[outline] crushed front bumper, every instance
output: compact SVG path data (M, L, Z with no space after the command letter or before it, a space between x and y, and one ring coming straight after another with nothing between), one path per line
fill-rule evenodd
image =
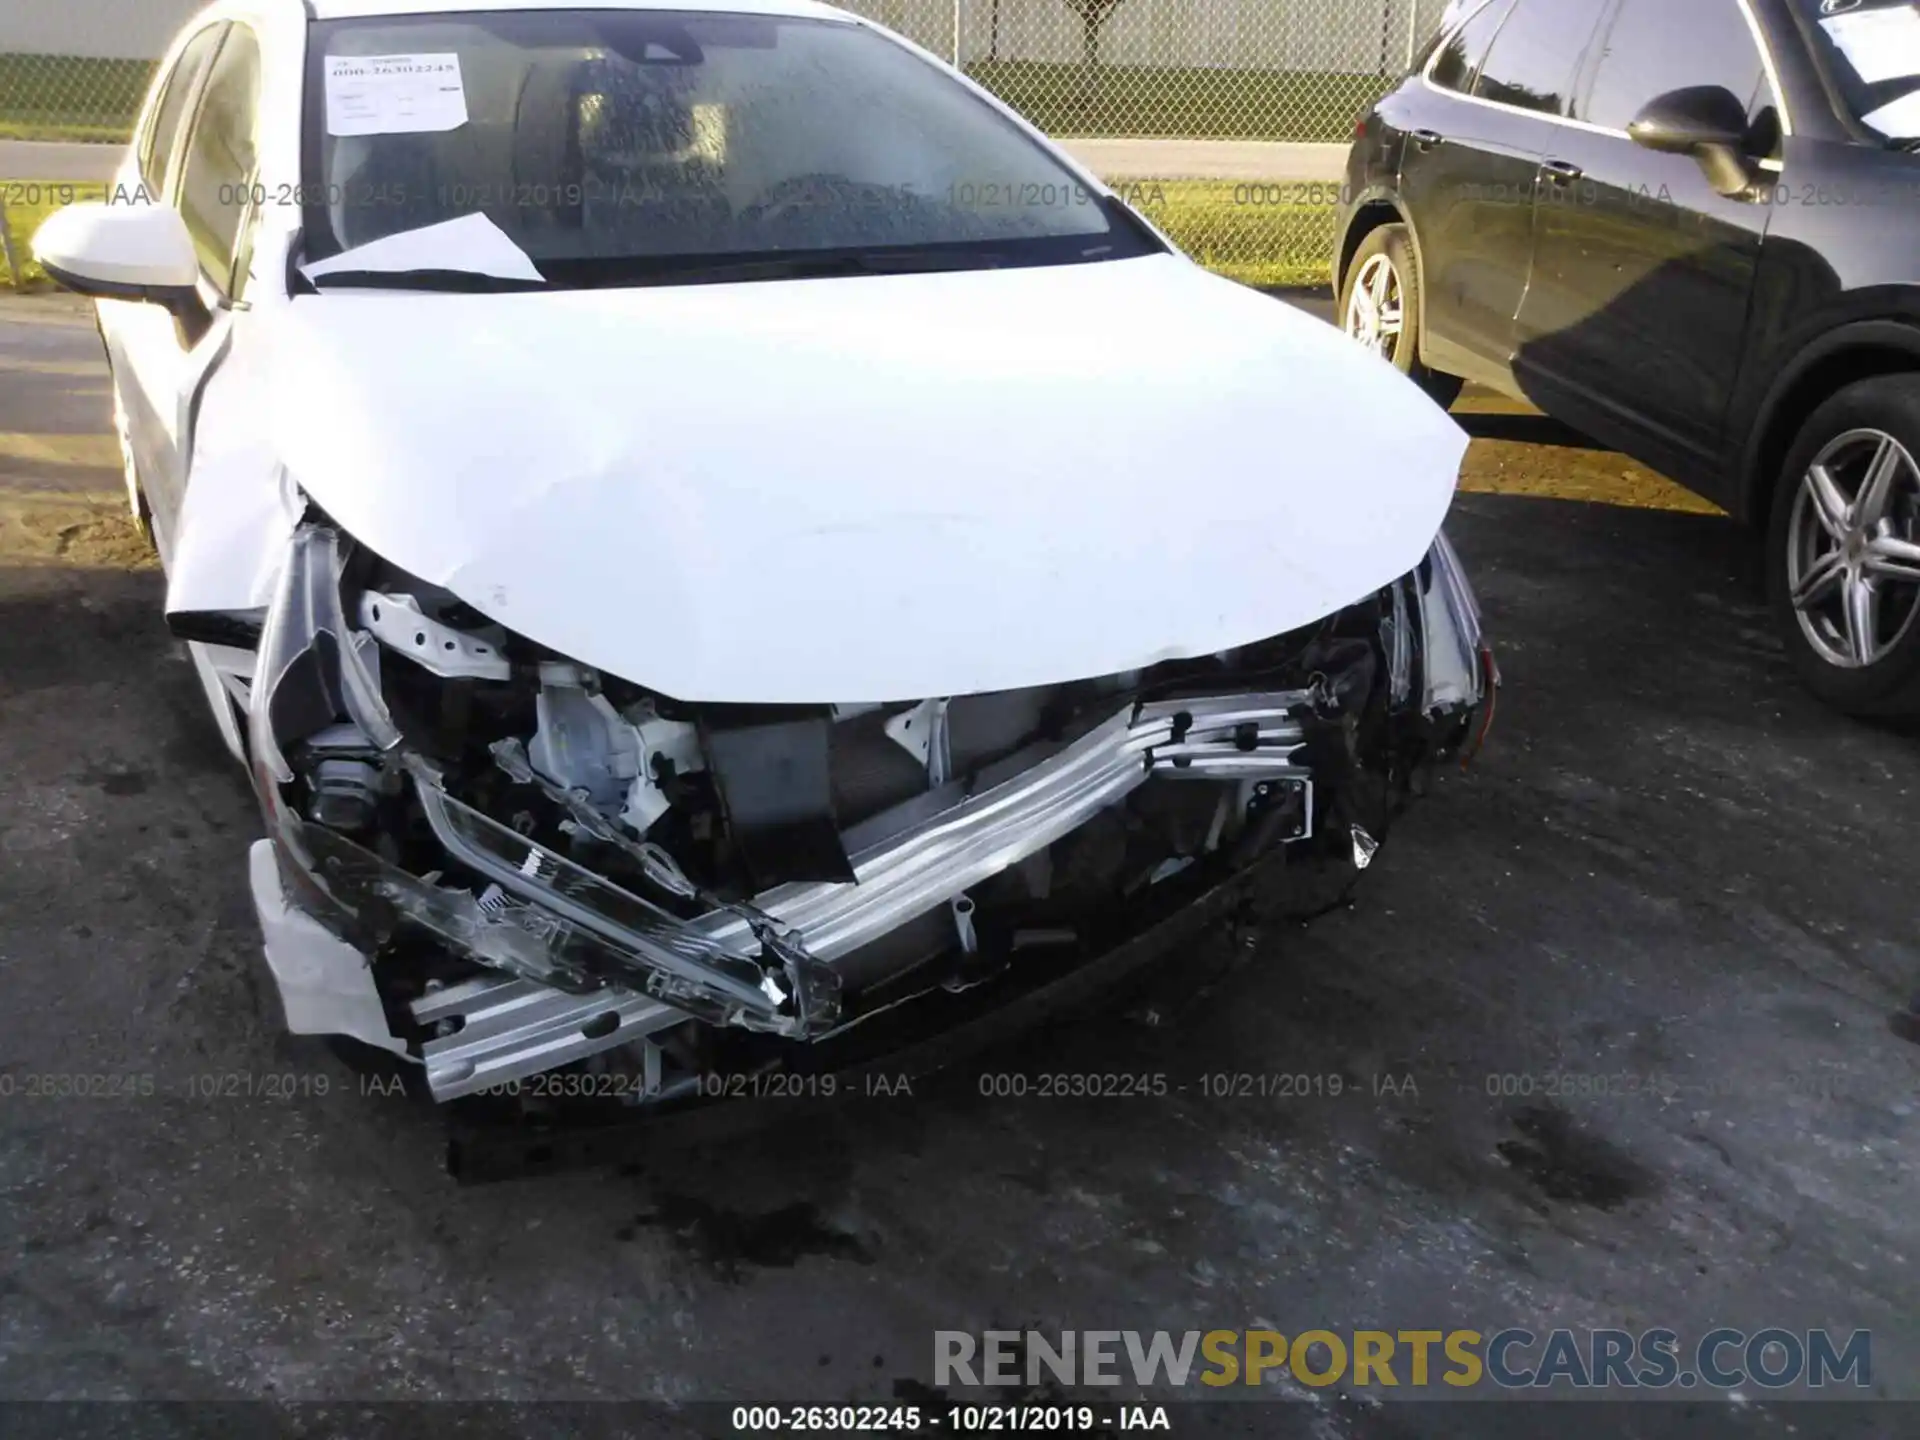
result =
M586 1104L529 1113L498 1105L450 1115L446 1168L462 1184L486 1183L574 1169L614 1166L658 1157L666 1146L739 1138L774 1124L794 1124L811 1111L844 1115L850 1105L885 1103L915 1093L921 1080L951 1071L971 1057L1068 1012L1095 1010L1135 993L1161 965L1188 959L1209 934L1243 936L1269 919L1287 919L1286 907L1262 904L1287 880L1286 852L1276 850L1252 865L1183 895L1114 945L1067 968L1026 977L1027 982L982 1002L972 993L931 997L927 1013L892 1016L816 1046L811 1068L788 1086L709 1086L708 1093L728 1093L726 1103L654 1107L636 1113L629 1107Z
M376 647L348 624L337 597L339 536L322 526L298 531L263 638L249 736L254 775L270 825L272 851L255 853L255 896L291 1030L346 1033L418 1058L437 1101L495 1089L696 1022L797 1042L826 1042L855 1022L842 1005L848 959L1054 845L1151 782L1209 781L1240 796L1284 797L1280 842L1308 841L1326 823L1316 786L1342 758L1327 748L1344 703L1323 675L1301 688L1128 702L1072 740L1037 742L966 779L948 782L850 828L843 836L855 881L790 883L689 919L627 890L454 797L435 765L406 750L381 701ZM278 796L288 772L274 728L276 688L321 649L336 670L318 707L348 717L378 750L394 756L449 867L489 881L484 894L404 869L366 847L294 814ZM1410 716L1446 718L1451 744L1465 739L1494 679L1471 589L1443 535L1422 568L1392 587L1379 635L1387 705ZM373 957L396 931L412 928L486 967L480 975L396 1002L381 993ZM1371 857L1374 838L1355 825L1351 851L1358 869Z
M868 831L891 831L883 840L849 836L856 883L789 884L756 897L753 906L785 926L826 972L816 994L838 988L833 963L1052 844L1156 775L1231 778L1296 785L1310 808L1311 775L1294 762L1305 736L1294 714L1310 697L1294 693L1221 697L1130 707L1050 757L1027 751L998 767L1013 773L968 795L958 782L877 819ZM416 1020L438 1026L457 1020L457 1032L422 1046L430 1086L437 1098L450 1098L549 1068L552 1036L561 1030L598 1041L568 1058L638 1038L686 1019L688 1013L661 1000L644 1005L635 991L617 985L585 996L567 996L509 979L426 996L413 1007ZM618 891L548 853L422 781L421 796L435 833L452 856L487 875L543 916L556 917L635 957L669 937L643 935L628 917L647 902ZM675 928L673 957L683 965L750 962L758 943L745 919L735 913L717 912ZM771 1032L809 1040L832 1032L838 1010L818 1004L805 1017L783 1014L769 1001L752 1018Z

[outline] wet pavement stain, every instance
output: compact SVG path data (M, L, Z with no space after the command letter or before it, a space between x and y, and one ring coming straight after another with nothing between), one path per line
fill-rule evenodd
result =
M148 790L152 777L148 772L138 769L95 768L84 772L80 778L83 782L97 787L108 796L125 797L140 795Z
M1651 1172L1606 1140L1577 1129L1568 1113L1551 1107L1530 1107L1517 1112L1512 1122L1523 1138L1501 1142L1495 1149L1508 1164L1549 1198L1611 1211L1629 1200L1649 1195L1656 1186Z
M1906 1010L1892 1013L1888 1018L1888 1029L1896 1036L1911 1043L1920 1044L1920 993L1916 993L1908 1002Z
M815 1206L801 1201L756 1215L726 1210L699 1199L667 1195L657 1198L653 1212L640 1215L616 1232L616 1239L632 1240L641 1228L659 1229L670 1235L676 1243L728 1283L738 1283L749 1269L793 1267L803 1257L820 1256L871 1265L875 1256L864 1240L824 1223Z

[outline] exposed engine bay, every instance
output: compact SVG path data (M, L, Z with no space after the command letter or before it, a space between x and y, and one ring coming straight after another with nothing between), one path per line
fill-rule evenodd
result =
M247 758L273 837L256 846L252 879L291 1030L346 1034L421 1062L432 1097L447 1102L561 1069L620 1079L602 1091L643 1107L698 1097L707 1075L808 1067L856 1028L929 998L1017 984L1022 971L1057 973L1111 948L1204 883L1284 849L1286 863L1363 870L1419 772L1474 742L1496 682L1472 593L1443 535L1417 571L1310 627L1217 655L1050 686L985 694L796 706L687 704L549 652L389 565L315 513L296 528L261 636L247 719Z

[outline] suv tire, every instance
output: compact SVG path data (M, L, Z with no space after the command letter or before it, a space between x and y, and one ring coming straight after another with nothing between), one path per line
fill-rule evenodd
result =
M1767 565L1770 596L1790 658L1810 690L1832 707L1860 718L1920 716L1920 374L1895 374L1855 382L1830 397L1805 421L1778 478L1768 529Z
M1338 302L1337 319L1342 330L1359 343L1367 345L1421 387L1442 408L1449 407L1462 391L1464 380L1429 369L1419 358L1423 341L1420 325L1422 310L1419 272L1409 232L1403 224L1388 224L1368 233L1350 262Z

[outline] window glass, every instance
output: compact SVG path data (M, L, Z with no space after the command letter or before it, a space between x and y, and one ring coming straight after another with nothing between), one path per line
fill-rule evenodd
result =
M1805 17L1814 43L1850 112L1867 126L1892 139L1908 142L1920 137L1920 7L1911 0L1859 0L1847 5L1827 0L1793 0Z
M142 177L151 191L164 197L177 169L173 164L181 123L187 106L225 25L215 24L204 28L187 43L165 82L146 140L141 169Z
M1519 0L1498 33L1473 92L1481 98L1548 114L1565 115L1571 83L1604 7L1604 0Z
M1511 0L1493 0L1482 6L1444 42L1430 72L1430 78L1438 87L1463 93L1470 90L1473 78L1511 4Z
M251 183L255 169L255 123L260 78L258 44L249 30L236 24L215 61L188 139L179 206L204 268L222 290L232 293L234 258L241 224L249 208L237 190Z
M992 263L1052 263L1140 254L1146 242L1120 226L1101 198L993 107L895 41L842 20L642 9L504 11L347 19L318 26L304 141L309 188L330 203L308 208L308 254L325 256L394 234L483 213L557 284L619 283L619 275L664 274L718 257L962 246L990 247ZM326 75L350 71L356 59L402 56L447 57L462 121L373 127L329 109Z
M1577 118L1623 132L1649 101L1670 91L1693 86L1723 86L1750 108L1771 105L1762 59L1738 0L1694 0L1679 6L1671 0L1623 0L1599 54L1593 80L1576 111Z

